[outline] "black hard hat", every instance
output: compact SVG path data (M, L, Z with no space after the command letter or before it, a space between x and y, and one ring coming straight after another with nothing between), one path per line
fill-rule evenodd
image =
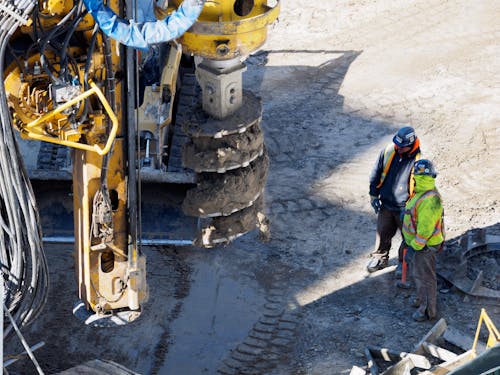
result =
M405 126L398 130L398 131L394 137L393 136L393 141L396 146L401 147L407 147L413 145L417 138L415 132L413 128L409 126Z
M414 163L414 175L427 175L436 178L437 174L436 170L432 162L426 159L422 159L417 161Z

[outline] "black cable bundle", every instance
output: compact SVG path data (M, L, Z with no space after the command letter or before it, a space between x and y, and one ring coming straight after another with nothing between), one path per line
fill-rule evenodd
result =
M10 37L19 26L25 22L36 4L33 0L0 1L0 263L4 285L4 302L19 327L25 326L35 319L41 311L47 299L48 291L48 272L46 260L42 245L42 237L37 206L31 184L18 149L6 96L3 73L5 52ZM4 338L8 337L13 331L9 319L4 319Z

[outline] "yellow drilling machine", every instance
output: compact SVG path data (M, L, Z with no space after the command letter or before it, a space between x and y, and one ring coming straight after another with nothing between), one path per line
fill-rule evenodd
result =
M244 59L266 41L267 27L278 18L280 4L259 0L159 0L2 0L0 6L2 81L1 97L2 133L0 198L3 277L7 291L6 306L20 326L36 317L46 299L48 279L42 245L44 241L74 243L75 261L80 303L75 304L75 313L89 324L123 324L138 318L147 297L146 263L140 247L146 244L213 246L222 245L251 230L266 227L263 211L263 193L268 165L261 126L262 104L257 96L243 88Z

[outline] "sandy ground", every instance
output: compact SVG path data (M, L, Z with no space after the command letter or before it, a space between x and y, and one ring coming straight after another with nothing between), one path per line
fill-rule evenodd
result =
M387 144L400 125L412 124L421 140L424 155L436 163L439 175L436 181L444 200L448 240L456 239L474 228L486 228L492 233L500 234L500 188L498 184L500 147L500 43L500 4L495 1L347 1L284 1L279 23L269 29L269 38L263 49L248 59L245 86L263 98L264 112L262 125L271 162L266 191L266 208L271 224L271 242L258 243L256 233L245 236L223 249L201 250L193 248L147 248L150 299L138 321L126 327L101 330L84 327L72 317L70 309L75 296L70 248L47 246L52 279L50 303L44 316L26 332L30 342L48 342L36 355L48 373L60 371L95 357L116 361L141 374L348 374L352 365L365 366L364 349L368 344L409 352L433 324L412 322L409 302L412 291L396 289L392 267L369 276L364 269L374 241L376 219L368 200L368 176L379 150ZM481 306L485 307L500 328L500 308L493 303L477 303L454 290L438 296L440 316L469 334L473 334ZM18 373L30 373L28 363Z

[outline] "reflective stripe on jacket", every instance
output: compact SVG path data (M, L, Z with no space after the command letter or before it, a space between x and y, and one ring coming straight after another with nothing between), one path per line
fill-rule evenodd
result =
M390 167L393 159L396 154L396 148L393 143L389 143L385 149L384 154L384 166L382 170L382 174L380 176L380 180L377 186L377 189L380 189L384 183L386 177ZM408 187L408 191L411 198L415 192L415 181L413 181L413 167L410 173L410 182ZM420 160L420 151L415 156L415 161Z
M394 144L391 142L388 146L381 150L370 175L370 184L369 193L373 196L379 197L382 203L382 206L390 210L403 210L407 201L414 194L413 183L413 165L420 157L420 142L418 138L410 151L400 155L397 151Z
M409 200L405 208L402 231L406 243L416 250L420 250L427 246L435 246L441 244L444 240L442 215L443 211L440 194L434 187L434 179L429 176L415 176L416 184L416 195ZM422 184L430 189L422 189Z
M381 187L384 182L395 154L396 154L395 145L391 143L386 148L384 152L383 161L383 168L378 185L376 186L378 190Z

